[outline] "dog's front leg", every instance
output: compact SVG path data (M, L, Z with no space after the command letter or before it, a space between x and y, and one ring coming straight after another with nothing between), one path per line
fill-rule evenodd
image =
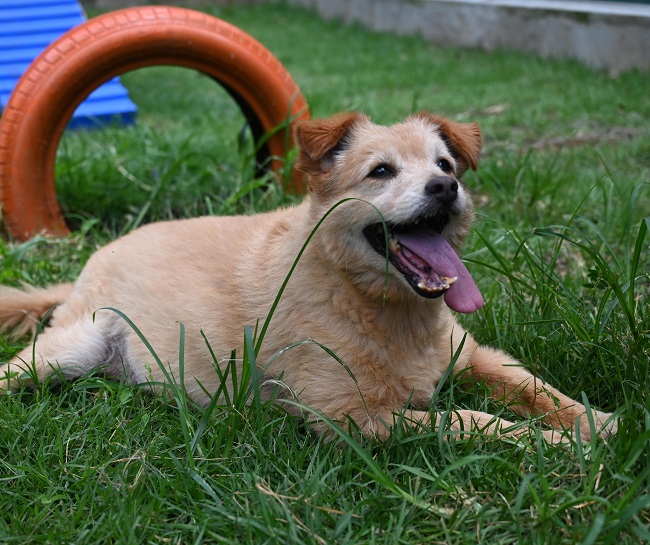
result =
M443 430L443 436L447 439L453 437L466 439L471 435L477 435L499 439L504 437L523 438L531 436L532 429L525 424L517 424L488 413L470 410L457 410L446 412L435 412L407 409L396 412L392 412L378 415L355 422L364 435L385 441L395 427L405 426L420 433L436 432ZM556 430L542 430L541 432L549 443L555 444L568 442L566 435Z
M466 365L454 370L458 371L466 367L472 377L485 382L491 391L489 396L505 404L516 413L525 416L541 416L543 421L558 430L575 431L579 426L581 438L586 441L591 435L591 429L584 405L570 398L524 369L521 363L501 351L476 345L471 351ZM592 410L596 431L605 437L616 432L616 422L611 418L611 414Z
M438 432L440 428L451 431L445 432L445 436L455 436L466 439L469 434L478 434L482 436L499 438L506 437L523 438L529 436L532 430L524 424L517 424L488 413L470 410L457 410L446 413L435 413L435 423L431 420L432 413L425 411L408 410L400 415L405 424L419 430ZM541 432L549 443L556 444L567 442L567 438L562 432L555 430L542 430Z

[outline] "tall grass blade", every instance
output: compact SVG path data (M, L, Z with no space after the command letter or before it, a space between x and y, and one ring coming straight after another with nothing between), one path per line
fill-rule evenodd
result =
M322 217L317 223L310 233L299 251L276 296L268 314L262 326L255 348L256 355L260 350L272 318L284 292L294 272L308 245L319 228L326 219L335 209L349 201L356 200L363 202L374 208L380 218L384 228L386 247L386 280L388 277L388 268L389 264L388 257L388 229L381 213L373 204L358 198L345 198L334 204Z

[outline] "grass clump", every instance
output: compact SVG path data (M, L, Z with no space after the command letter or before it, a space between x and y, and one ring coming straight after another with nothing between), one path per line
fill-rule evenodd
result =
M398 37L322 21L307 12L274 4L212 10L256 37L280 58L302 89L315 116L327 116L342 109L361 108L381 123L391 123L418 109L429 109L458 119L479 121L486 142L480 169L465 178L478 203L478 221L465 253L487 301L484 310L463 320L480 341L506 349L567 394L621 415L619 434L607 443L597 440L569 449L546 445L540 437L528 445L477 438L452 442L437 434L397 430L384 446L340 432L345 447L315 439L301 421L271 405L257 402L247 388L228 404L196 408L173 383L166 397L92 376L56 387L21 392L0 400L0 536L5 543L403 543L635 544L650 542L650 388L649 243L650 178L649 75L631 71L615 79L568 61L547 61L517 53L435 48L416 38ZM274 181L259 188L252 177L254 152L235 104L212 80L186 70L162 67L133 72L123 78L141 112L136 126L65 135L57 162L57 191L69 221L80 229L64 240L36 239L22 245L0 241L0 282L44 284L73 279L96 247L148 221L201 214L253 213L293 202ZM489 400L480 384L459 389L458 380L449 380L435 401L437 411L463 407L513 416ZM0 337L0 360L7 360L22 346ZM258 337L242 324L252 358Z

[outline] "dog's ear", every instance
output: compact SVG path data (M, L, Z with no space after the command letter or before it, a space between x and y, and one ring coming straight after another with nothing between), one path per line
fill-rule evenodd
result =
M368 119L364 114L352 112L338 114L330 118L309 120L297 120L292 127L293 133L293 138L299 149L298 157L295 164L295 168L309 175L315 175L329 169L334 153L343 148L346 137L357 122Z
M468 169L477 170L482 142L481 132L479 126L475 123L460 123L446 118L442 116L425 112L418 115L435 125L455 159L459 162L461 169L460 176Z

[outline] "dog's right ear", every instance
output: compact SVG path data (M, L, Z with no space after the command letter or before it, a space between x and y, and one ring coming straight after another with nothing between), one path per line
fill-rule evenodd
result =
M369 119L365 115L353 112L335 114L332 118L305 120L297 120L292 127L293 133L293 139L300 150L294 168L311 176L327 171L331 167L334 154L344 147L346 137L357 122Z

